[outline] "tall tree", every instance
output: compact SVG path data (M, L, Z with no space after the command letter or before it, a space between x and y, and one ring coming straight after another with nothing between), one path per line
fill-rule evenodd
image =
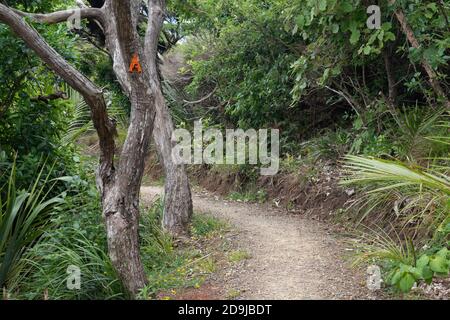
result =
M157 52L158 42L164 18L165 0L147 0L148 14L147 28L144 41L140 37L138 31L139 14L141 10L142 0L106 0L101 8L86 7L82 1L77 1L81 8L75 10L65 10L43 14L34 14L22 12L0 3L0 22L6 24L19 37L57 74L82 95L91 110L91 116L99 137L100 149L100 160L97 175L97 185L101 196L103 213L107 232L109 255L116 270L125 287L131 295L135 296L146 283L146 278L140 258L138 233L139 219L139 198L145 158L152 132L166 171L165 206L164 227L176 235L185 232L192 212L192 204L189 184L184 166L173 163L171 155L173 124L161 90L157 67ZM114 162L115 150L114 137L116 133L114 124L108 116L103 91L72 66L48 44L36 30L26 22L25 17L39 23L62 23L74 18L93 19L100 27L105 34L106 47L112 58L114 71L121 86L131 103L130 123L126 139L118 161ZM143 72L129 72L128 68L135 54L139 57Z

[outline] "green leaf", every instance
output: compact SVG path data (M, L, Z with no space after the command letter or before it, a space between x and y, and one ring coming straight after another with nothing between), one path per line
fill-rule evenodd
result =
M436 256L443 257L441 258L447 259L447 254L448 256L449 250L445 247L443 248L436 253Z
M340 28L338 24L333 24L332 27L332 33L336 34L337 33L339 32L339 28Z
M390 41L394 41L396 39L395 35L391 32L386 32L384 36L384 40L385 42Z
M417 268L421 269L428 265L429 261L430 260L428 256L424 254L425 255L423 255L417 260L416 264Z
M448 273L448 264L445 258L436 255L430 259L430 263L429 264L432 271L439 273Z
M327 0L319 0L319 10L321 11L325 11L327 7Z
M393 274L393 275L390 282L391 285L395 285L399 282L402 277L404 273L405 272L399 269Z
M422 272L422 277L427 284L430 284L432 281L434 273L430 268L431 267L426 266L422 268L421 274Z
M391 30L392 26L392 23L388 22L386 22L382 24L381 29L385 31L387 31Z
M300 15L298 16L297 17L296 22L298 26L298 27L303 28L305 25L305 17L304 15Z
M340 6L340 8L344 13L348 13L353 11L353 7L352 3L351 3L347 1L343 1Z
M400 280L398 286L401 291L405 293L409 292L413 286L416 280L410 273L405 273L403 277Z
M359 41L360 37L360 31L357 29L353 29L352 32L350 39L350 43L352 44L356 44Z

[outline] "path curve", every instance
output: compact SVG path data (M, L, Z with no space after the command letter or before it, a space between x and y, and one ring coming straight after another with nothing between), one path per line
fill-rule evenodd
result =
M344 258L346 250L340 239L322 223L288 213L270 206L227 201L203 192L193 194L194 211L198 212L207 213L231 223L238 232L237 239L239 246L247 251L251 257L239 271L229 275L225 285L230 289L241 291L240 299L368 299L376 298L365 287L365 279L363 274L351 269ZM145 202L152 201L163 191L158 187L141 187L142 198Z

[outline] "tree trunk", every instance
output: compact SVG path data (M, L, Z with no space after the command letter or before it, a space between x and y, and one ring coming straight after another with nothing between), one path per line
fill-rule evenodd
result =
M192 201L190 187L185 167L184 165L174 163L172 156L172 146L173 148L172 136L174 128L171 115L166 103L161 88L161 84L157 64L149 64L150 82L151 91L155 94L155 103L156 115L153 136L158 152L159 158L163 165L165 173L165 186L164 205L163 228L174 236L182 235L188 233L188 226L192 213ZM164 17L165 4L165 0L149 0L149 27L146 34L146 41L145 52L147 61L157 61L157 48L160 32Z
M163 228L174 236L185 235L188 231L188 225L192 215L193 210L191 192L188 178L184 165L175 164L172 158L172 138L173 126L169 112L161 93L156 103L156 109L157 115L153 132L153 136L158 152L160 160L163 165L165 173L164 211L163 220Z
M109 257L122 283L128 292L132 297L136 297L140 289L146 286L147 281L140 257L138 232L139 224L139 194L133 194L125 195L120 191L113 189L110 192L105 194L105 199L103 203L108 242ZM115 207L118 211L110 212L104 207Z
M154 116L154 110L152 106L152 97L146 94L142 97L131 100L132 108L131 123L129 128L128 135L121 154L117 171L114 180L104 186L102 201L107 233L109 254L113 265L128 292L135 297L147 282L140 256L139 236L140 190L144 168L144 161L151 135Z
M382 51L383 56L388 83L388 102L391 106L395 106L397 96L396 83L395 77L392 71L392 65L390 55L391 51L386 48Z
M159 38L164 18L165 0L148 0L149 20L145 38L145 44L144 53L145 59L140 59L148 62L145 71L148 72L148 81L144 84L146 92L151 92L154 97L154 102L153 106L156 112L153 136L159 157L164 169L166 181L165 185L164 208L163 228L174 236L185 234L188 232L188 224L192 215L192 203L190 187L185 167L184 165L177 165L173 162L171 153L173 144L171 140L174 128L171 115L164 98L161 88L161 84L157 66L158 54L157 50ZM122 60L121 55L114 56L114 71L125 93L130 97L131 95L131 86L127 70L123 67L128 64ZM106 29L108 51L114 54L124 41L113 36L117 31ZM105 11L107 16L117 16L112 7L110 2L105 2ZM114 24L110 27L115 28Z
M113 57L115 73L121 81L122 88L128 95L131 105L131 114L127 137L123 146L114 181L105 184L103 191L103 213L106 223L109 253L113 264L126 289L134 298L147 282L140 256L139 243L140 188L144 170L144 162L152 132L155 116L155 93L149 85L151 79L149 71L152 65L156 64L156 60L141 60L142 72L128 73L127 69L134 55L143 57L144 53L137 30L137 16L139 12L139 2L127 0L111 0L106 2L104 8L106 16L110 18L106 24L106 32L107 46Z

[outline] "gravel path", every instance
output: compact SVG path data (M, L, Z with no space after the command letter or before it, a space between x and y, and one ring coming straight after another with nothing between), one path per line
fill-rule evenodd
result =
M282 210L272 208L267 205L261 205L226 201L203 191L193 195L194 208L196 212L208 213L216 217L229 222L237 232L237 243L250 254L251 258L247 260L236 270L225 270L220 278L223 285L227 290L236 290L240 292L239 299L372 299L377 297L365 288L365 276L359 272L349 268L348 263L344 258L346 252L341 240L328 229L325 224L298 216L290 215ZM144 201L151 201L160 194L162 189L157 187L143 187L141 192Z

